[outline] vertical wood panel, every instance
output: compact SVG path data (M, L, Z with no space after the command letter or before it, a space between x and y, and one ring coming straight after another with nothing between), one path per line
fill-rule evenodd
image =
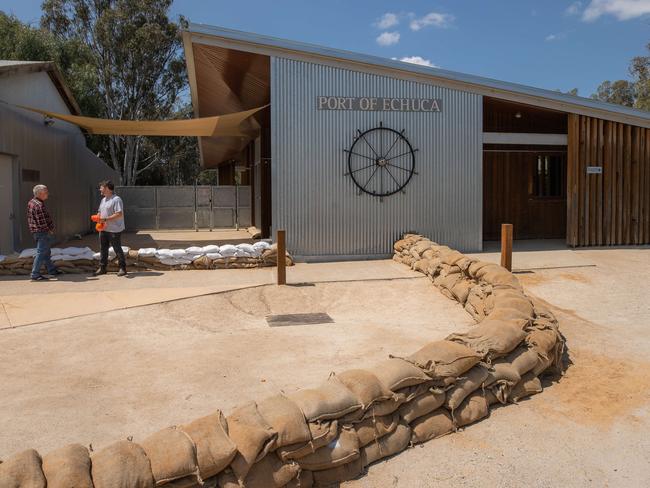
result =
M616 244L622 244L624 241L624 223L625 221L623 217L624 199L624 153L623 149L624 145L624 125L618 122L617 126L618 130L617 135L618 142L617 147L617 218L618 222L617 229L617 237Z
M610 121L572 114L568 119L567 215L567 243L572 246L639 244L650 244L650 130ZM602 174L587 174L587 166L601 166Z
M632 156L632 178L630 188L632 195L631 203L632 205L632 227L631 244L639 242L639 195L640 191L639 184L639 160L640 138L640 127L633 127Z
M638 214L638 222L637 224L638 234L636 242L639 243L644 242L644 225L645 213L644 196L645 166L644 162L645 156L645 129L641 128L639 130L639 155L638 159L639 175L637 188L639 201L638 206L639 209Z
M601 246L603 243L603 182L604 176L602 173L595 176L594 181L596 188L595 203L597 211L595 217L596 221L595 238L594 244ZM603 167L604 137L604 121L601 119L597 119L597 131L596 162L598 166Z
M630 244L632 232L631 231L632 226L631 219L631 183L632 166L631 162L632 156L632 127L628 125L625 126L624 145L624 205L623 209L624 223L624 244Z
M604 130L604 151L602 163L603 169L604 188L602 192L602 208L604 221L603 224L603 240L600 244L612 245L611 234L611 216L612 178L612 166L611 162L612 144L612 123L606 120Z

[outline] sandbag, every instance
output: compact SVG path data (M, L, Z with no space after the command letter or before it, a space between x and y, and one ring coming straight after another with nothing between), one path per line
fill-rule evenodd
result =
M329 469L348 463L358 458L360 454L359 447L359 439L354 429L349 427L343 427L340 431L338 438L327 445L318 449L313 453L296 460L301 468L314 471Z
M469 348L462 344L446 340L430 342L429 343L406 359L424 370L430 376L435 379L440 379L455 378L467 371L480 361L481 356Z
M543 388L540 379L531 372L523 375L521 380L513 387L510 393L509 399L515 403L524 398L543 391Z
M298 459L314 452L318 449L327 445L338 437L338 420L333 420L308 424L311 438L308 442L294 444L278 448L276 452L282 461L287 461L291 459Z
M516 289L521 289L521 285L515 276L511 272L500 266L495 264L491 264L482 268L476 273L476 277L481 280L494 286L505 287L510 287Z
M425 374L422 370L405 360L398 358L393 358L382 361L375 366L372 370L375 375L389 390L394 391L407 387L418 385L426 382L430 382L431 378Z
M435 390L430 390L424 394L416 397L410 401L400 406L399 411L400 416L409 424L413 422L414 420L427 414L439 408L444 403L446 395L443 391Z
M256 402L250 402L235 409L226 419L228 427L228 435L235 444L238 452L230 465L238 480L243 481L252 465L266 455L273 446L277 434L260 414Z
M499 321L487 319L465 333L456 333L449 335L446 339L466 346L480 355L490 358L494 358L505 355L513 350L523 341L527 334L523 329L525 325L525 321Z
M388 399L372 404L369 409L366 410L362 418L362 420L375 417L385 416L391 414L396 411L399 407L406 400L404 395L395 394L394 396Z
M42 469L46 479L48 488L93 488L93 484L91 476L91 463L89 453L87 448L79 444L70 444L49 453L43 457ZM4 486L1 482L0 486Z
M489 407L486 399L482 392L474 392L468 396L458 408L453 412L453 417L457 426L464 426L477 421L487 416L489 412Z
M362 475L364 471L364 466L361 457L358 458L348 463L331 469L316 471L313 472L313 481L315 486L322 487L338 486L338 483L352 480ZM292 485L298 488L302 488L304 485Z
M277 434L274 444L271 450L275 450L276 448L309 441L311 437L309 428L302 412L298 406L281 393L258 402L258 410L261 415L268 423Z
M526 336L525 340L528 345L535 348L540 351L547 354L554 348L558 340L558 332L553 328L549 328L543 329L534 329Z
M227 467L232 461L237 453L237 449L235 445L228 435L228 426L222 411L218 410L212 414L197 419L187 424L178 427L189 436L196 447L196 453L199 472L201 479L206 479L215 475Z
M504 362L510 362L513 367L521 377L525 374L537 367L540 361L540 355L533 349L528 349L524 347L518 347L504 359Z
M409 444L411 437L411 428L404 422L400 422L393 432L362 448L361 459L364 467L378 460L398 453L404 450Z
M424 274L427 274L427 270L429 267L429 260L424 258L416 261L411 265L412 269L416 271L420 272Z
M91 471L93 482L95 488L153 488L155 484L149 460L144 451L138 444L125 440L114 443L95 453L91 457Z
M257 462L252 466L245 479L244 484L245 488L279 488L283 487L293 479L297 477L300 471L299 465L294 462L282 463L274 452L270 452L264 458Z
M401 416L396 412L391 415L366 419L366 420L354 425L359 441L359 446L363 447L372 442L394 431L398 424Z
M41 458L37 451L32 449L28 449L17 454L6 460L0 464L0 487L5 488L46 488L46 479L41 468L42 462Z
M306 470L301 470L296 478L292 479L285 486L285 488L312 488L314 485L314 472ZM317 473L324 473L324 471L320 471Z
M175 480L192 476L198 477L199 474L194 444L186 433L174 427L169 427L150 436L140 443L149 459L156 486L162 485Z
M462 279L457 282L450 290L450 291L453 296L460 304L464 305L469 295L470 290L474 285L474 283L466 279Z
M404 395L405 398L404 403L409 402L415 398L426 393L429 393L431 389L435 386L433 381L429 381L429 382L421 384L400 389L395 392L398 394Z
M477 365L468 371L463 377L458 379L455 385L447 391L444 406L448 409L454 411L464 400L467 396L482 386L488 377L488 369L480 365Z
M207 255L203 255L193 259L192 263L195 268L200 269L210 269L212 262L212 261Z
M297 404L309 422L339 418L361 408L359 401L349 389L335 377L331 377L316 389L305 389L289 394L288 398Z
M440 408L420 417L411 423L412 434L411 441L414 444L421 443L451 433L454 429L453 421L449 413L444 408Z
M389 399L393 397L393 392L390 390L371 372L359 369L351 369L343 372L337 375L338 380L346 386L357 398L363 410L367 409L371 404Z

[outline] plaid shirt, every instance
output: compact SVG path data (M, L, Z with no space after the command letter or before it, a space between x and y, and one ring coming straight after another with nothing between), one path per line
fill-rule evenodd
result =
M27 208L27 216L28 226L31 233L48 232L54 231L54 224L46 207L45 206L44 202L36 198L34 198L29 201Z

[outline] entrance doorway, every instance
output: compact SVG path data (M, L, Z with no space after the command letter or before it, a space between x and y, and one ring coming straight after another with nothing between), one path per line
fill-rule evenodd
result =
M566 151L533 150L485 150L483 156L483 240L496 240L500 238L500 228L502 223L513 223L514 239L564 239L566 235L566 190L567 164Z
M0 254L11 254L14 250L14 188L13 161L12 157L4 154L0 154Z

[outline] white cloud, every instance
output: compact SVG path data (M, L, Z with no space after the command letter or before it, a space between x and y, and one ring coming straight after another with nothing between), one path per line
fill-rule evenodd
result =
M549 34L551 35L546 36L545 41L549 42L552 41L558 40L558 36L554 34Z
M393 32L384 32L379 35L376 39L377 43L382 46L388 46L393 45L399 42L400 38L399 32L395 31Z
M650 0L592 0L582 14L582 20L589 22L595 21L600 17L604 15L612 15L622 21L642 16L650 13Z
M568 15L575 15L579 14L582 7L582 2L580 1L576 1L572 3L571 3L567 9L566 8L565 13Z
M400 22L397 15L393 13L385 13L379 20L375 25L380 29L387 29L396 25Z
M418 31L425 27L432 25L436 27L444 28L449 26L454 20L454 16L450 14L446 14L434 12L431 12L420 18L414 18L410 23L410 28L414 31Z
M433 64L429 59L425 59L420 56L408 56L400 58L399 57L399 61L431 67L437 67L437 65ZM398 58L393 57L392 60L397 60Z

